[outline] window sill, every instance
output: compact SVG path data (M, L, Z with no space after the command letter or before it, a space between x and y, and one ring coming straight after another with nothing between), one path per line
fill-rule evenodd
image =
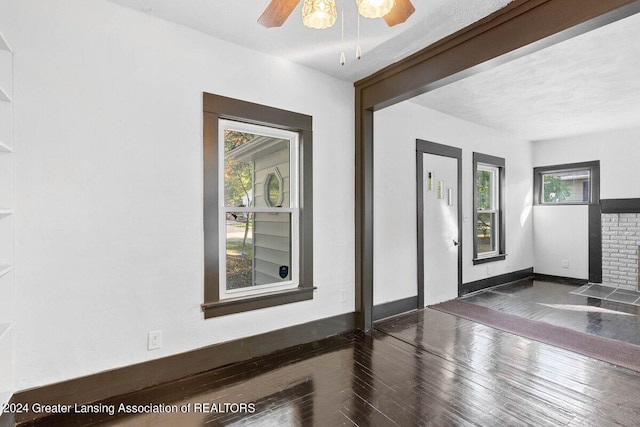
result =
M547 202L543 203L534 203L534 206L588 206L594 203L589 202L570 202L554 203L550 203Z
M313 299L313 291L317 288L313 287L300 287L295 289L271 293L240 298L227 299L214 302L205 303L201 305L205 319L264 308Z
M476 265L481 264L498 261L505 260L506 258L506 254L499 254L494 256L482 258L477 258L473 259L473 264Z

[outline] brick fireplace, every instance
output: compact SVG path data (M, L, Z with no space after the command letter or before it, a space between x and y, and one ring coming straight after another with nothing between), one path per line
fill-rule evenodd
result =
M602 230L602 284L619 288L633 290L638 290L639 281L638 274L638 252L640 244L640 213L603 213L601 218Z

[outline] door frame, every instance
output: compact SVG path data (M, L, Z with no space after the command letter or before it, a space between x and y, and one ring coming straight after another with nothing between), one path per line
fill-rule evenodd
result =
M423 154L430 154L457 159L457 189L458 243L458 279L457 288L459 297L462 286L463 245L462 230L462 149L419 139L416 139L417 191L417 226L418 278L418 309L424 308L425 293L424 290L424 275L425 271L424 260L424 197Z
M640 0L610 0L606 2L595 0L514 0L502 9L400 61L385 68L355 83L355 287L357 328L367 331L373 328L373 279L374 275L373 254L374 229L373 188L373 143L374 111L390 106L418 95L542 49L640 12Z

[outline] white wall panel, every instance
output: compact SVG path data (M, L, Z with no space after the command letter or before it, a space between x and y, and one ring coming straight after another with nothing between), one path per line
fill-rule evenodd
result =
M492 129L461 120L409 102L405 102L376 112L374 120L374 304L380 304L417 295L416 176L416 138L456 147L462 148L463 228L463 284L494 276L533 267L533 247L531 210L532 202L532 160L530 143ZM472 155L474 151L506 159L507 260L473 266L472 230L473 226L473 172Z
M640 198L640 168L637 161L640 157L640 128L620 130L553 140L533 142L534 166L542 166L600 160L601 174L601 199L629 198Z
M534 227L535 271L537 273L569 278L589 279L589 252L588 229L588 206L535 206L533 210Z
M640 168L637 163L640 156L640 128L634 128L573 137L533 142L534 167L600 160L600 199L640 198ZM587 213L587 207L537 207L534 210L535 223L534 227L536 247L536 255L535 272L568 277L588 279L588 224L584 218ZM558 267L559 260L574 257L570 269ZM562 234L567 240L555 237ZM552 229L556 231L550 235Z
M17 203L15 269L17 313L15 334L17 389L27 389L290 326L354 311L354 136L353 86L293 63L258 53L102 0L8 0L0 3L0 24L16 53L14 89L15 107L15 191ZM314 285L318 287L313 300L207 320L203 320L203 248L202 95L203 91L312 115L314 128ZM147 332L163 330L163 348L147 352ZM347 301L341 301L341 291L346 289Z

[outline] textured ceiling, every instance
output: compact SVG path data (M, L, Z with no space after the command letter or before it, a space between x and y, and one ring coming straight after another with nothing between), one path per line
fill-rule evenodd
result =
M301 2L282 27L266 29L255 22L271 0L109 0L116 3L168 21L192 28L220 39L302 64L343 80L353 82L369 75L453 33L507 5L512 0L484 0L480 1L458 0L413 0L416 11L405 23L391 28L381 19L361 19L361 43L363 58L356 62L355 55L357 32L357 18L355 0L344 0L345 22L345 50L348 63L342 67L339 63L341 48L339 19L332 28L325 30L314 30L304 27L301 21ZM336 0L340 14L342 0Z
M640 126L640 15L636 15L582 35L538 52L434 90L410 101L473 122L508 132L526 140L540 140ZM116 3L164 20L189 27L217 38L305 65L342 80L353 82L372 74L506 6L512 0L412 0L417 10L406 23L390 28L381 20L361 19L361 44L364 54L360 61L355 60L357 17L355 0L344 0L346 66L340 66L339 59L341 49L339 20L333 28L326 30L311 30L302 25L300 15L301 3L281 28L266 29L255 22L271 0L109 0ZM335 0L340 11L343 0Z
M440 88L413 99L412 102L473 122L509 132L527 140L540 140L640 126L640 14L621 20L527 56Z

